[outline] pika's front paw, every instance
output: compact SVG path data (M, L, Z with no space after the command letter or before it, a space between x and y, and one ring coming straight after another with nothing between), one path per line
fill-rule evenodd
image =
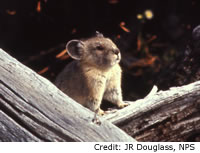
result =
M106 113L101 109L99 108L97 114L100 116L102 116Z
M118 108L123 108L131 104L129 103L127 103L121 102L117 104Z

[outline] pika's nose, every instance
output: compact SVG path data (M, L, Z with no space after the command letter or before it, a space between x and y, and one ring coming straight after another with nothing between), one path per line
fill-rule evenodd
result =
M118 50L120 49L115 49L113 50L114 54L118 55L120 51Z

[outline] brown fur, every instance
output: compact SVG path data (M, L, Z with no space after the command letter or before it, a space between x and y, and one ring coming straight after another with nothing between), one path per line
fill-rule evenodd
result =
M121 80L121 69L119 63L121 56L120 52L116 45L109 39L98 33L97 37L93 37L84 41L77 40L73 40L67 43L67 49L70 56L76 60L66 66L62 72L57 76L55 83L62 91L81 104L86 107L95 112L102 115L104 112L100 108L101 103L102 99L107 100L115 104L120 108L128 105L122 101Z

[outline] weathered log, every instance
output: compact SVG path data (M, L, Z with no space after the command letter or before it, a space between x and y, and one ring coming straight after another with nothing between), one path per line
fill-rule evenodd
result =
M75 102L46 79L40 76L16 60L0 49L0 141L134 141L134 139L129 136L124 132L114 125L107 121L102 122L100 125L93 123L94 113Z
M160 91L156 93L150 95L143 99L137 101L130 105L130 106L116 112L108 115L103 118L110 121L115 124L137 140L140 141L200 141L200 81L195 82L181 87L174 87L169 90L165 91Z
M98 125L92 122L94 115L92 112L75 102L59 90L47 80L21 64L6 53L0 50L0 129L0 141L134 141L130 137L109 122L110 121L125 131L130 135L140 141L199 141L200 135L200 81L185 86L172 88L167 91L161 91L157 92L156 88L145 98L132 103L131 105L125 108L109 114L100 119L102 125Z

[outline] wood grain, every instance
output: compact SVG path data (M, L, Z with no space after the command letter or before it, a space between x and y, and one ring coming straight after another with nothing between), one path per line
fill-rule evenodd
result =
M94 113L75 102L73 100L63 93L49 81L42 77L7 54L7 53L0 49L0 128L1 132L0 137L0 141L133 141L135 140L117 127L108 121L102 121L100 125L93 123Z

